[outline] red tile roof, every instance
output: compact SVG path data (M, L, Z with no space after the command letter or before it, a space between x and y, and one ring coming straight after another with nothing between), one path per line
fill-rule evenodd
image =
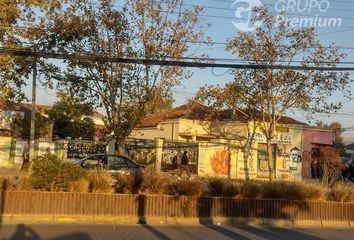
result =
M16 102L0 100L0 109L1 109L9 111L15 111L30 112L32 108L32 104L30 103L16 103ZM47 115L47 111L51 110L54 107L51 105L46 105L36 104L36 110L43 115ZM93 117L102 119L105 116L98 112L94 112Z
M239 113L233 114L232 110L213 111L212 108L201 105L193 106L187 104L172 109L160 114L145 118L141 122L140 127L155 127L161 122L165 120L184 119L198 120L225 121L230 120L242 122L246 122L251 118L245 114ZM283 124L302 125L308 125L287 116L282 116L279 123ZM241 110L246 114L249 112L246 110Z

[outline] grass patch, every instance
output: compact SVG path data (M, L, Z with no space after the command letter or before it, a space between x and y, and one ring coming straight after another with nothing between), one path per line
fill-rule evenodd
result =
M113 180L113 179L112 175L108 172L104 170L99 169L95 169L90 171L88 175L89 187L89 192L96 193L109 193L113 192L112 184Z

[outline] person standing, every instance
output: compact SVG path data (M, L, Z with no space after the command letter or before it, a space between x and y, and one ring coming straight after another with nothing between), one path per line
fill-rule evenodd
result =
M29 161L30 149L30 143L29 145L30 141L28 140L24 143L23 150L23 162L21 168L21 170L27 170L28 168Z
M186 173L190 179L191 175L191 170L189 164L189 162L188 151L184 151L181 161L180 172L179 177L181 177L184 171L185 173L186 171Z

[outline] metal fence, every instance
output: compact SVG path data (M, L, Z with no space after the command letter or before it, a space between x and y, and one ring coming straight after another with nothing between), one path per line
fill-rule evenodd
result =
M1 214L14 215L72 215L105 216L168 217L211 218L215 217L238 218L254 218L277 219L302 220L354 221L354 203L316 202L291 201L283 200L264 200L248 199L196 197L157 196L133 195L103 194L79 193L23 192L16 192L6 191L0 193L1 207Z

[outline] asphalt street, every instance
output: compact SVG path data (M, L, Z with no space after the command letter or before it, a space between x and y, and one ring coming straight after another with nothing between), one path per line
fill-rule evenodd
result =
M153 240L157 239L168 240L173 239L184 240L201 239L199 240L211 239L215 240L234 239L246 240L250 239L261 240L270 240L274 239L281 240L306 240L339 240L346 239L350 240L354 239L354 229L344 228L281 228L253 226L238 226L192 225L183 226L179 225L114 225L110 224L102 225L59 224L41 225L32 225L19 224L15 225L2 225L0 231L0 240L40 240L44 239L53 240L65 239L70 240L91 240L122 239Z

